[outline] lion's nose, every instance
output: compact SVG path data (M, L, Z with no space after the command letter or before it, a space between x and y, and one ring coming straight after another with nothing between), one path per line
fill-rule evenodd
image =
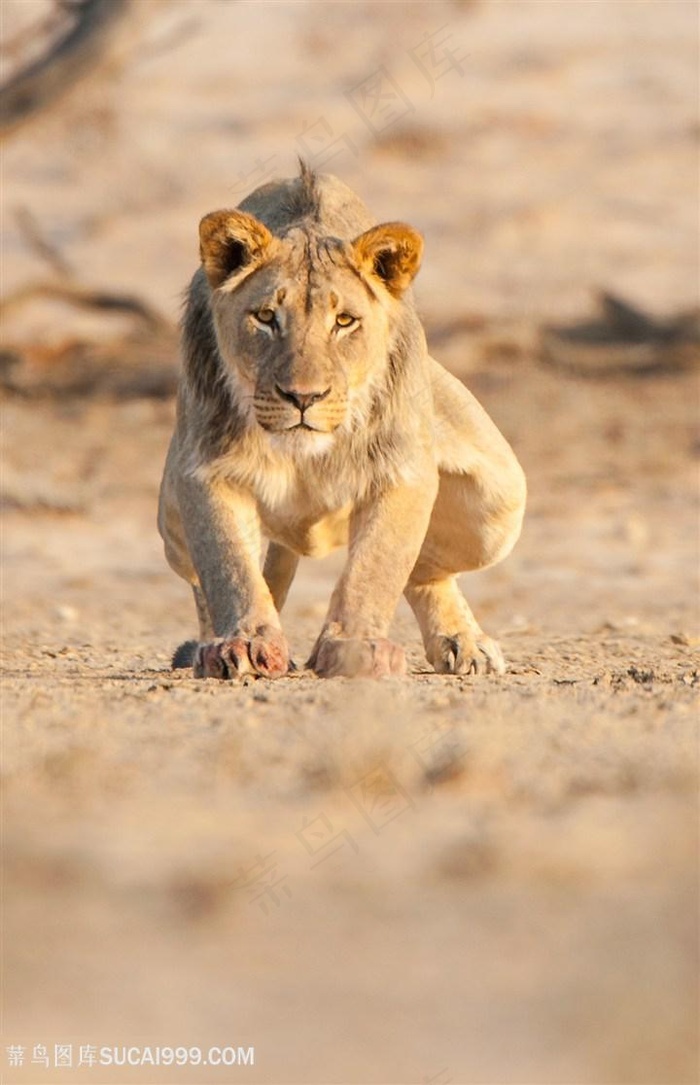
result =
M332 392L330 387L322 392L303 392L293 389L283 389L278 385L274 385L278 394L282 399L295 405L302 414L309 407L315 403L323 400Z

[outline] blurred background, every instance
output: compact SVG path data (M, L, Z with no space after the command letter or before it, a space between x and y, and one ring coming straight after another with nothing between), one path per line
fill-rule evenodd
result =
M435 0L429 3L188 0L2 0L0 118L3 178L0 383L3 523L5 982L4 1082L73 1080L100 1082L462 1082L498 1085L684 1083L697 1081L697 794L698 504L699 70L695 0ZM295 174L299 156L353 186L379 220L404 219L423 232L427 249L415 292L433 354L471 387L514 446L529 476L530 504L523 540L507 563L463 581L478 617L501 640L512 670L504 679L439 679L428 674L410 613L401 606L395 633L409 648L413 679L370 686L303 679L233 688L169 673L169 652L195 628L189 592L166 567L155 528L157 489L174 416L181 297L198 260L197 221L273 177ZM79 1060L82 1047L136 1044L256 1046L255 1066L106 1069ZM304 564L284 616L298 659L312 642L343 558ZM71 1063L55 1064L55 1044L71 1046Z

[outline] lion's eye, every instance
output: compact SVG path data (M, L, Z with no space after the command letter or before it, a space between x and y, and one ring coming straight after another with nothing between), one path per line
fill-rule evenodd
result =
M341 312L336 317L336 325L340 327L348 327L356 322L356 318L347 312Z
M269 307L264 307L253 314L260 323L267 325L273 324L275 320L275 311Z

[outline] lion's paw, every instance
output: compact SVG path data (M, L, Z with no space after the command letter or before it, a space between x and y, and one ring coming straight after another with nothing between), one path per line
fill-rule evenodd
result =
M480 674L487 673L504 674L506 670L505 660L497 642L486 635L481 633L476 636L470 633L457 633L453 635L440 634L433 636L426 647L427 658L437 673L448 674Z
M333 677L338 676L379 678L389 676L400 676L406 674L406 659L402 648L386 638L323 638L317 645L307 666L322 677Z
M236 636L198 645L193 660L194 677L212 677L222 679L235 679L250 674L268 678L277 678L287 673L290 668L289 648L284 633L271 626L259 626L251 637Z

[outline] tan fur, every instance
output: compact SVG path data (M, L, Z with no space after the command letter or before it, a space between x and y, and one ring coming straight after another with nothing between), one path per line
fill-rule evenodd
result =
M399 222L375 226L362 202L334 176L314 176L303 166L300 178L263 185L234 210L207 214L200 226L202 266L191 283L183 324L183 369L176 426L162 483L159 519L167 560L195 589L202 642L194 660L195 674L227 677L251 672L275 677L288 669L289 655L278 618L300 555L320 556L347 542L350 552L310 662L319 674L389 674L405 670L404 654L386 638L396 605L404 590L419 622L428 658L438 671L457 673L505 667L497 644L483 634L456 584L455 573L488 566L508 554L519 535L525 502L525 477L508 443L465 387L430 358L408 289L421 261L422 240L415 230ZM270 544L261 570L264 541Z

